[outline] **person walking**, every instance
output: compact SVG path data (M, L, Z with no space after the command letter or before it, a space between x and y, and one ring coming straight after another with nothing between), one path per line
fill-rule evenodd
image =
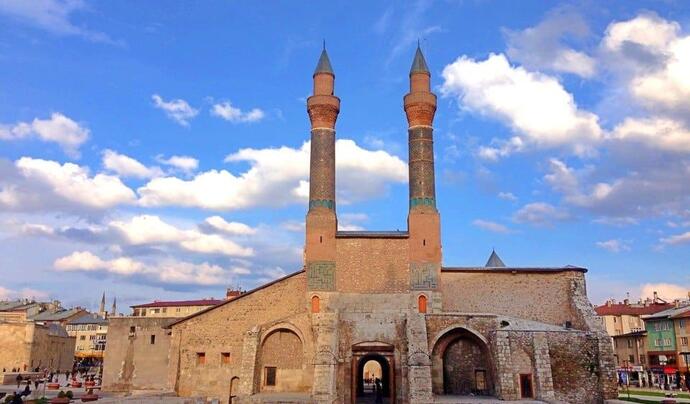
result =
M20 388L21 383L23 379L22 375L21 374L21 373L16 376L17 386L17 388Z
M375 382L375 402L378 403L383 403L382 388L382 383L380 379L376 377Z

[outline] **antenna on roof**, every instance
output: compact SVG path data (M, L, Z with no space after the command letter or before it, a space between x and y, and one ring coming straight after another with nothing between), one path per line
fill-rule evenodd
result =
M326 48L326 42L324 37L323 42L323 50L327 49Z

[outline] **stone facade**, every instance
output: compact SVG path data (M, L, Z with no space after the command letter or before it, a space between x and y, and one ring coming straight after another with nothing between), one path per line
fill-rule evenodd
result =
M151 317L153 318L132 317L109 317L108 336L103 367L103 390L108 391L156 390L170 390L167 373L169 364L170 344L170 331L164 327L178 318Z
M55 324L46 325L26 319L25 313L8 313L0 318L0 368L4 368L8 371L14 367L24 372L38 367L56 370L71 370L75 347L75 338L69 336L65 330L59 325Z
M213 308L172 323L167 384L182 396L198 396L233 403L271 402L279 394L291 393L292 402L353 403L372 389L363 378L365 364L374 361L381 367L381 391L390 403L428 403L445 394L482 394L509 401L527 397L551 402L596 403L618 396L610 342L586 297L584 268L444 267L442 263L439 214L437 210L433 170L433 120L437 101L430 89L430 74L419 49L410 74L411 90L404 100L410 131L410 207L407 232L338 232L335 209L334 154L335 125L341 101L334 96L334 75L324 49L314 77L314 96L309 98L308 109L312 124L312 143L309 211L307 215L304 269Z

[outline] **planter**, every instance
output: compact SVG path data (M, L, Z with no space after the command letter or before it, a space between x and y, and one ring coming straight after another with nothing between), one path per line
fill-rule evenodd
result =
M96 385L96 382L94 381L86 381L85 383L84 381L84 386L88 387L92 387Z
M58 383L47 383L46 386L47 389L50 390L56 390L60 388L60 384Z
M67 397L61 397L59 398L58 397L50 399L50 404L68 404L70 403L70 399Z
M82 387L82 382L74 381L71 382L71 387L75 388L79 388Z
M86 394L82 396L81 399L82 402L97 401L99 397L97 394Z

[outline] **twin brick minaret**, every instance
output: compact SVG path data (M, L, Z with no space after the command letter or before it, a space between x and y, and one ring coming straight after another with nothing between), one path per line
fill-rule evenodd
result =
M441 256L439 215L436 206L434 175L433 130L432 124L436 109L436 97L431 91L429 69L419 46L415 55L410 73L410 91L403 99L409 127L409 211L408 222L411 263L435 264L440 271ZM313 76L313 95L307 99L307 108L311 123L311 145L309 210L306 221L306 239L305 258L306 264L335 262L335 240L337 229L335 186L335 124L340 108L340 100L334 94L335 77L325 47L322 52Z

